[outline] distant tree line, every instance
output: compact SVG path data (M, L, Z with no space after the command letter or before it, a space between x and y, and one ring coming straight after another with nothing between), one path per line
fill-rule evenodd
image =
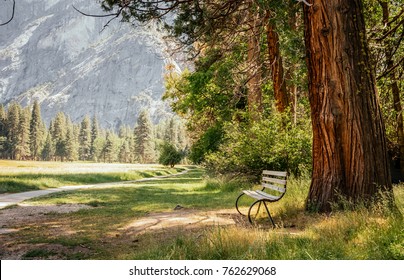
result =
M188 145L185 129L180 120L174 117L163 120L155 125L151 122L150 117L146 111L142 111L133 127L123 125L116 131L101 128L96 117L85 116L80 123L73 123L68 115L60 112L51 120L48 126L43 121L39 104L36 100L33 105L23 108L19 103L12 103L6 108L0 104L0 159L23 160L66 161L85 161L108 162L137 163L155 163L161 160L161 153L168 146L172 147L178 154L184 155ZM167 158L165 154L162 164L172 165L172 161L167 162Z

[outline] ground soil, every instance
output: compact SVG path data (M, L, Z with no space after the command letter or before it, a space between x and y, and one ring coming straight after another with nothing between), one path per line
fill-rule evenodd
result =
M37 244L28 242L26 243L16 239L20 235L15 233L23 233L24 229L46 225L48 229L48 233L57 236L69 235L78 232L71 229L67 223L55 222L55 215L59 213L68 213L91 207L87 205L75 204L40 206L36 206L25 204L20 205L7 208L0 210L0 259L11 259L38 258L55 259L72 258L72 256L84 256L91 253L89 248L84 244L76 246L64 246L60 244ZM162 213L151 213L141 218L130 221L124 226L111 233L107 242L116 242L118 246L127 246L127 244L133 244L138 242L142 235L147 234L159 234L170 235L170 232L186 231L190 231L211 226L229 226L240 224L247 226L245 219L234 210L229 209L210 211L205 211L176 207L176 210ZM28 252L32 253L39 252L39 256L27 256Z

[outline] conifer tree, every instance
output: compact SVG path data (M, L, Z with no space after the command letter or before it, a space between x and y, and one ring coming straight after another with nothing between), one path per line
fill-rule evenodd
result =
M44 145L43 150L42 148L41 156L42 160L51 161L54 155L54 149L53 142L51 137L51 133L48 132L47 135Z
M30 125L29 141L31 156L33 160L36 160L39 155L40 151L43 141L44 136L43 131L43 123L41 118L40 107L38 101L35 101L32 109Z
M99 136L99 127L97 118L94 116L93 116L91 124L91 134L90 153L90 159L92 160L96 160L97 158L97 149L96 140Z
M79 138L79 159L82 160L90 160L91 158L92 135L91 130L91 124L90 120L88 116L85 116L81 123L80 127Z
M135 151L137 156L140 163L149 163L153 162L155 154L154 149L153 140L152 142L153 136L153 129L151 121L147 112L146 111L142 111L139 116L137 121L137 125L134 131L136 141L135 142Z
M3 104L0 104L0 137L3 136L5 137L6 135L6 130L7 122L6 124L7 118L7 114L4 108Z
M20 118L18 128L18 143L16 149L17 150L16 159L23 160L24 160L30 157L30 117L31 113L29 109L29 108L22 109L20 106Z
M60 157L60 160L63 161L65 157L66 153L66 117L64 113L63 112L59 112L54 120L53 124L52 135L51 135L54 142L55 150L55 155L56 157Z
M118 158L119 158L119 162L128 163L132 162L131 161L131 152L129 139L124 139L124 140L120 148Z
M67 160L69 161L73 161L77 160L78 156L77 142L74 133L74 128L72 123L68 122L67 121L67 126L65 142L65 155Z
M170 143L177 147L178 145L178 134L177 123L174 118L171 118L168 123L167 127L166 128L165 139L164 139L165 141Z
M14 159L16 159L16 155L17 147L19 139L18 134L19 129L18 129L20 121L20 112L21 106L16 103L11 103L8 109L7 120L7 158Z
M114 140L114 136L112 132L110 131L108 131L106 137L105 146L104 144L103 152L104 162L113 162L115 158L115 151L114 147L115 145Z
M6 157L7 145L7 114L2 104L0 104L0 158L4 158Z

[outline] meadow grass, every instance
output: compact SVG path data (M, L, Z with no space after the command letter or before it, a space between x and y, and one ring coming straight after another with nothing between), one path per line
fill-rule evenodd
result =
M277 225L277 229L272 229L269 224L254 228L245 223L223 227L215 226L190 229L182 228L135 234L127 234L119 230L139 218L149 213L171 212L178 203L187 208L204 210L223 209L234 209L234 202L241 189L250 187L249 183L206 178L203 169L193 169L189 172L181 176L105 189L91 189L57 193L27 201L31 205L85 204L92 207L68 214L52 213L48 214L46 223L32 224L10 234L18 243L41 244L60 244L69 248L83 246L90 249L85 253L69 252L62 258L71 259L309 259L404 259L404 245L403 218L395 212L387 211L382 205L370 209L362 208L349 211L336 211L327 215L306 212L303 206L311 180L292 178L288 181L288 190L286 196L280 201L269 206ZM399 211L404 212L404 185L394 187L396 204ZM26 258L41 258L54 257L53 253L43 249L35 248L25 254Z
M156 176L172 174L184 170L184 168L170 168L157 165L137 165L133 164L117 165L124 167L122 171L114 165L92 163L88 164L82 163L41 162L10 161L0 160L0 194L5 193L13 193L52 188L68 185L95 184L100 183L125 181L134 180Z
M156 246L152 245L160 238L149 234L149 244L144 251L135 252L129 257L135 259L262 259L299 260L303 259L324 260L346 259L350 260L383 259L404 259L404 235L403 218L398 212L385 209L381 204L371 209L362 208L350 211L339 211L326 215L304 212L304 200L308 190L309 180L291 179L288 189L288 195L270 208L278 225L278 229L272 230L268 227L263 228L257 227L214 227L191 233L178 235L170 241ZM404 208L404 186L395 186L396 205L402 214ZM229 187L224 185L224 189Z

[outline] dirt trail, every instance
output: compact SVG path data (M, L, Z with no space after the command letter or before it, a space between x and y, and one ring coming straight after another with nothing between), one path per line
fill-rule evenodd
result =
M216 225L220 226L235 225L239 216L235 211L227 209L220 210L206 211L187 209L182 209L177 211L161 213L153 213L132 222L118 230L139 234L151 231L178 228L178 227L185 228L192 228Z
M65 246L60 244L50 243L21 242L18 236L28 229L32 227L47 225L47 234L61 238L78 233L78 231L71 228L68 223L55 219L57 213L70 213L84 209L91 208L91 206L79 204L36 206L24 204L15 207L0 210L0 259L25 259L28 252L51 252L51 255L44 257L47 259L58 259L77 254L92 255L94 252L84 245L70 246ZM129 220L125 226L118 228L113 232L107 233L101 242L112 243L116 246L131 246L140 239L142 235L147 233L169 235L180 230L188 231L195 229L200 229L212 226L231 226L245 222L235 210L228 209L215 211L197 210L183 208L179 210L161 213L152 213L137 219Z
M105 188L121 186L136 183L150 181L158 180L173 177L183 175L189 172L191 170L187 169L183 171L175 174L173 174L156 176L148 178L144 178L136 180L116 182L111 182L94 184L86 185L79 185L65 186L43 190L38 190L18 193L8 194L0 194L0 209L5 208L5 207L23 202L25 200L49 194L57 192L93 188Z

